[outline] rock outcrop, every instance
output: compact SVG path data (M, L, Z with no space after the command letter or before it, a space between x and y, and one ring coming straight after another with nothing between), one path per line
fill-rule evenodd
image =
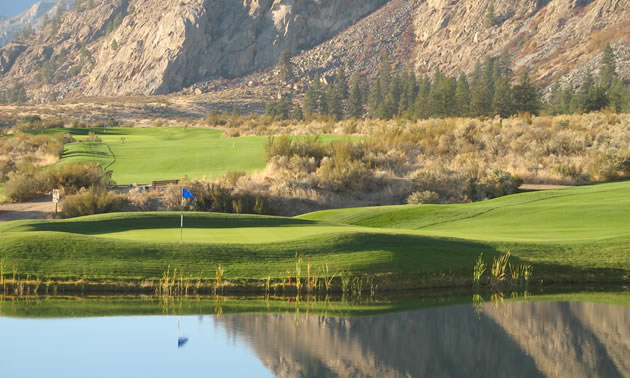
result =
M38 2L21 14L10 18L0 20L0 46L3 46L7 44L13 39L16 34L20 33L28 24L35 30L39 29L42 25L43 19L46 14L52 15L53 9L56 3L56 0L47 0Z
M542 86L548 86L557 79L570 85L579 84L587 68L597 74L600 53L606 43L611 43L618 57L618 70L623 79L630 79L630 0L509 0L498 2L486 0L103 0L96 0L93 8L66 11L55 34L46 27L26 41L0 48L0 91L18 82L25 85L33 101L88 96L155 95L179 92L192 94L229 89L250 96L252 87L265 88L255 93L276 93L289 89L278 84L274 67L282 50L291 52L297 78L291 85L291 90L303 91L316 72L330 78L339 66L373 76L384 53L390 55L397 69L412 69L418 74L429 73L438 68L448 74L471 71L478 60L500 55L505 48L510 52L516 70L529 69ZM491 2L495 7L496 18L491 26L483 21Z

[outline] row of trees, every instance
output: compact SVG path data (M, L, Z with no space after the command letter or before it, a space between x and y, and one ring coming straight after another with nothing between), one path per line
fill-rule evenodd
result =
M522 71L514 84L510 54L506 51L498 58L487 58L483 64L478 61L470 78L465 73L451 77L437 70L431 77L423 76L419 78L412 72L392 73L391 62L387 57L382 60L376 80L369 86L366 79L355 72L348 83L344 68L338 69L334 81L324 87L319 74L315 75L312 86L305 93L302 108L288 97L268 105L267 114L284 119L302 119L321 114L331 116L338 120L348 117L390 119L394 117L403 117L424 119L433 117L492 116L498 115L505 118L520 112L538 114L542 111L552 114L563 114L596 111L610 106L619 111L630 110L630 92L616 74L615 55L608 45L603 54L600 71L600 81L596 83L591 73L587 74L578 92L571 87L562 89L557 82L553 87L549 101L544 104L542 94L532 81L527 71ZM286 79L291 70L285 55L281 65L282 80Z

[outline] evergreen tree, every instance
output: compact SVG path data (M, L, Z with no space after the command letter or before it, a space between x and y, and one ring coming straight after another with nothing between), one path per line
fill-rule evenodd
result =
M399 114L400 102L401 97L404 89L403 77L403 73L397 73L393 78L388 95L385 100L385 105L387 109L385 113L388 116L383 118L389 119L394 116Z
M89 9L93 9L95 5L94 2L94 0L88 0L88 7Z
M472 116L478 116L482 115L486 116L491 114L492 99L488 90L489 86L487 82L487 78L482 71L481 63L477 62L473 74L471 92L470 111Z
M409 114L413 113L413 107L417 93L417 84L415 74L412 72L402 74L403 80L403 89L400 97L398 113L402 115L403 114Z
M327 88L326 95L326 99L328 114L334 117L335 120L339 120L343 119L343 108L341 98L338 93L334 85L330 84Z
M497 64L500 75L508 80L508 84L511 81L513 72L512 67L511 57L509 52L507 48L505 48L502 53L501 57L499 59Z
M34 34L34 30L32 26L29 24L27 24L23 29L21 32L21 38L25 40L27 39Z
M391 65L391 61L389 56L385 55L382 60L379 68L378 77L378 84L380 88L381 93L383 96L389 93L391 82L392 84L392 76L391 72L392 70Z
M505 77L500 77L496 84L495 92L493 102L493 107L494 113L504 118L509 117L512 113L512 95L510 85L508 81Z
M349 93L348 83L347 80L344 68L340 66L337 70L335 82L335 87L340 98L344 100L348 99Z
M551 115L558 115L563 113L561 107L561 102L563 91L558 81L555 81L551 88L551 92L549 100L547 104L547 112Z
M431 87L432 87L430 79L425 75L421 80L417 97L415 103L415 114L417 118L424 119L428 119L430 116L430 111L429 107L430 99Z
M381 86L377 80L370 90L368 98L368 110L370 117L377 117L378 112L379 108L385 99L381 90Z
M540 100L537 89L531 81L527 70L524 70L519 79L519 83L513 88L514 108L515 112L527 112L534 115L538 115L541 107Z
M462 73L458 78L456 90L455 95L455 103L456 115L460 117L468 116L469 112L470 104L470 95L471 97L470 89L467 78L465 73Z
M624 103L626 99L626 89L622 81L617 78L615 78L612 83L608 91L609 105L614 108L616 112L622 112L625 104Z
M616 67L616 57L610 45L608 43L603 52L600 69L600 81L601 85L606 89L610 88L614 80L617 76Z
M431 93L431 116L442 117L447 117L455 114L455 100L457 83L455 79L447 77L441 74L437 73L434 77Z
M298 121L303 121L304 119L304 114L299 104L295 104L292 109L289 116L291 120L292 119Z
M310 117L318 112L317 96L313 87L310 87L305 93L304 101L303 106L303 113L306 118L310 118Z
M493 4L490 4L487 10L485 18L485 25L488 29L489 28L495 25L496 21L495 8Z
M561 94L558 105L558 114L567 114L573 111L571 109L572 107L573 99L576 98L575 93L573 87L569 85L563 90L561 90Z
M287 83L293 79L293 71L289 53L287 50L283 50L280 54L279 59L279 78L281 82Z
M363 104L364 104L361 86L361 75L356 71L351 78L351 86L347 106L348 116L356 118L362 118L364 113Z
M495 84L495 77L499 78L498 71L495 66L495 60L490 57L487 57L484 66L484 72L485 78L488 88L488 93L490 97L490 103L491 105L494 96Z

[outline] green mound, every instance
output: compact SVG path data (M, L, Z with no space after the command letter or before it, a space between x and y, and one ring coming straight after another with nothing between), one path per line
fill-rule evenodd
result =
M488 241L545 242L566 243L587 242L609 238L630 236L630 182L616 183L519 194L481 202L457 205L427 205L380 207L332 210L302 215L301 219L323 221L342 224L376 228L414 230L427 235L445 236Z
M527 262L535 266L534 280L583 282L598 281L626 282L630 274L630 255L627 251L630 240L630 181L553 191L520 194L475 204L403 206L336 210L313 213L294 218L206 213L185 213L185 230L180 234L180 213L118 213L62 220L39 220L8 222L0 226L0 256L6 267L17 265L20 273L56 278L75 277L102 279L158 279L169 266L183 268L194 277L213 279L217 264L226 266L226 279L259 279L270 277L280 280L295 276L297 253L312 259L313 272L318 272L328 263L331 273L376 274L396 278L398 287L454 285L469 282L474 261L482 251L488 261L494 256L510 250L514 263Z

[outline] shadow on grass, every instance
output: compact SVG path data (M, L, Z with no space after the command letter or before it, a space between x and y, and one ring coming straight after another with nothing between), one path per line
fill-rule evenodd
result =
M180 227L180 213L174 212L158 215L149 214L130 217L117 217L106 219L70 220L36 223L27 225L30 231L43 231L64 232L88 235L96 235L134 230L161 229L171 229ZM239 216L218 214L204 215L184 213L184 220L185 228L204 228L208 229L221 228L276 227L303 226L324 225L318 222L291 218L256 216Z

